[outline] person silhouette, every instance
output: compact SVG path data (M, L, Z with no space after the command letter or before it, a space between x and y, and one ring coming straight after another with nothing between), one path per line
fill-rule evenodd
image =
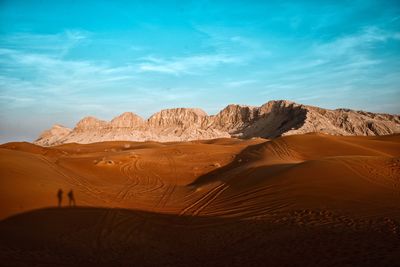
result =
M57 193L58 203L58 207L61 207L62 203L63 192L62 189L59 189Z
M76 206L76 204L73 191L74 190L70 190L68 193L69 202L69 206Z

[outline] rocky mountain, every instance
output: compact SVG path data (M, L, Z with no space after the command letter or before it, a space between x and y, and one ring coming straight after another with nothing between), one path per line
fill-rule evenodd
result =
M44 131L35 142L36 143L43 146L50 146L56 144L62 139L69 135L70 134L72 130L63 126L56 124L49 129Z
M137 128L141 127L145 125L145 121L139 116L131 112L126 112L111 120L109 127L114 129L129 128L127 129Z
M42 133L35 143L39 145L46 146L75 142L80 143L89 143L105 141L127 140L132 141L146 141L150 140L163 142L172 141L184 141L227 137L250 138L254 137L273 138L284 135L301 134L312 132L324 133L334 135L384 135L400 133L400 115L381 114L345 109L332 110L299 104L288 101L282 100L278 101L271 101L259 107L238 105L229 105L218 113L210 116L201 109L183 108L167 109L156 113L146 120L133 113L127 112L120 115L109 122L97 119L93 117L87 117L78 122L73 130L57 125Z

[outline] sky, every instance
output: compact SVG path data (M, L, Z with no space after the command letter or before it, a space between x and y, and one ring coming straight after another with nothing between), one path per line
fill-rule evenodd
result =
M271 100L285 99L326 108L345 108L400 114L400 2L383 0L321 1L143 1L62 1L0 0L0 143L11 141L34 141L43 130L57 123L72 128L82 117L91 115L107 121L128 110L145 118L162 109L177 107L198 107L213 115L229 104L261 105Z

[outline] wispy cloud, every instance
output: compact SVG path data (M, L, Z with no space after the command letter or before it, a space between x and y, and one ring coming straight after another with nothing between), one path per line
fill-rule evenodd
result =
M251 84L257 83L259 81L255 80L233 80L235 81L231 81L224 83L224 87L225 86L229 88L235 88L240 87L247 86Z
M6 35L0 35L0 44L2 48L7 49L16 49L20 51L25 51L50 54L60 57L65 56L72 48L82 44L86 42L90 42L90 37L91 33L87 31L77 30L67 30L62 32L54 34L37 34L22 32L24 33L17 33Z
M72 48L72 41L62 49L51 49L47 50L44 42L40 49L26 49L17 45L22 39L27 42L30 36L35 40L45 38L31 35L24 35L24 38L13 38L13 43L9 40L7 45L0 49L0 103L2 111L12 112L17 109L21 111L30 109L41 114L50 109L52 114L63 111L77 117L89 114L96 114L108 119L117 112L140 110L140 114L149 115L162 107L182 106L181 102L190 103L200 91L192 91L185 88L163 88L158 84L146 84L145 77L153 72L163 71L169 74L179 75L184 74L194 74L224 64L237 64L242 59L225 55L203 55L183 57L175 57L167 59L159 57L145 57L124 65L113 65L105 61L78 60L66 59L65 54L67 47ZM58 35L54 38L46 35L45 39L50 40L62 38L68 43L70 39L67 34ZM49 126L40 125L37 131ZM38 103L46 109L45 111L38 107ZM81 40L80 36L75 36L74 39ZM49 114L42 114L41 116L54 116ZM73 126L72 122L68 122L67 126ZM45 123L53 123L58 121L54 120ZM124 92L123 96L115 92Z
M258 40L234 33L226 33L223 29L217 28L217 29L196 25L194 28L206 37L203 44L204 48L210 52L204 53L190 54L186 56L165 58L165 57L150 56L143 58L143 62L138 63L139 72L155 72L176 75L188 74L195 75L200 74L214 68L229 65L241 66L251 61L256 58L265 57L270 55L270 51L268 51L262 43Z
M199 55L183 57L176 57L167 59L165 58L151 56L143 59L144 62L138 64L139 71L144 72L156 72L176 75L185 74L197 74L201 71L208 70L217 66L225 64L240 64L245 60L241 57L221 54L207 54L205 55Z
M135 78L133 66L113 67L103 63L79 60L67 60L44 54L35 54L14 50L1 50L1 60L9 69L4 70L3 76L10 77L13 79L7 81L9 82L3 90L7 90L7 87L15 87L15 84L23 81L17 78L26 73L34 76L30 79L31 87L36 84L41 86L40 92L50 92L57 94L69 93L99 86L107 86L112 82L126 80L131 80Z
M271 50L262 38L255 38L242 29L227 27L217 26L195 25L194 28L199 32L203 34L208 38L204 43L204 47L210 48L219 53L225 53L246 55L246 57L248 60L256 58L268 57L272 54Z
M364 28L359 32L353 34L340 37L330 42L318 44L314 47L316 53L326 56L327 55L332 56L345 55L351 53L357 52L361 49L369 49L373 48L376 44L390 40L400 40L400 32L395 32L384 30L378 27L374 26L369 26Z
M337 105L363 109L369 109L365 103L369 103L368 99L374 96L378 99L386 99L386 103L391 103L395 99L388 99L386 95L380 95L379 91L387 92L393 90L398 99L400 92L397 85L400 81L399 71L400 67L398 55L394 55L388 51L382 52L389 42L399 42L399 32L374 26L363 27L358 31L327 40L322 39L314 41L314 44L303 50L297 56L271 64L269 68L257 72L253 77L264 82L265 94L272 98L289 98L307 104L321 105L324 107L337 108ZM376 104L370 103L371 108ZM375 110L379 110L378 106Z
M31 102L35 100L34 98L28 97L19 97L4 95L0 95L0 100L10 101L19 102Z
M389 31L381 29L375 26L368 26L357 32L338 37L332 40L315 42L309 49L305 50L298 56L276 64L269 72L263 71L261 73L273 75L277 79L284 75L283 81L290 81L316 78L321 79L327 79L342 74L355 79L354 73L359 73L369 68L382 63L384 59L376 55L373 50L377 46L391 40L398 41L400 40L398 32ZM342 79L338 81L343 81L346 79Z

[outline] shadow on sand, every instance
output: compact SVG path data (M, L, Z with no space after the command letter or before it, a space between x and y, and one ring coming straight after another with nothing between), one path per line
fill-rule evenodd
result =
M400 244L398 238L373 229L356 230L343 226L330 227L322 225L309 227L292 224L283 224L270 219L246 220L221 218L180 216L169 214L161 214L134 210L87 207L74 207L70 208L50 208L35 210L10 217L0 222L0 266L178 266L358 266L385 266L395 262L400 263L398 249Z
M265 142L248 146L235 156L231 163L211 171L200 176L188 186L195 186L193 187L204 185L215 181L222 180L227 184L237 184L237 178L242 179L242 175L237 175L243 172L249 173L249 169L253 173L261 173L258 175L253 175L252 185L255 186L260 182L264 182L269 177L273 177L277 175L281 172L287 171L289 169L296 166L296 164L289 163L264 166L259 166L255 168L249 168L247 163L254 161L262 157L265 149L275 141L267 141Z

